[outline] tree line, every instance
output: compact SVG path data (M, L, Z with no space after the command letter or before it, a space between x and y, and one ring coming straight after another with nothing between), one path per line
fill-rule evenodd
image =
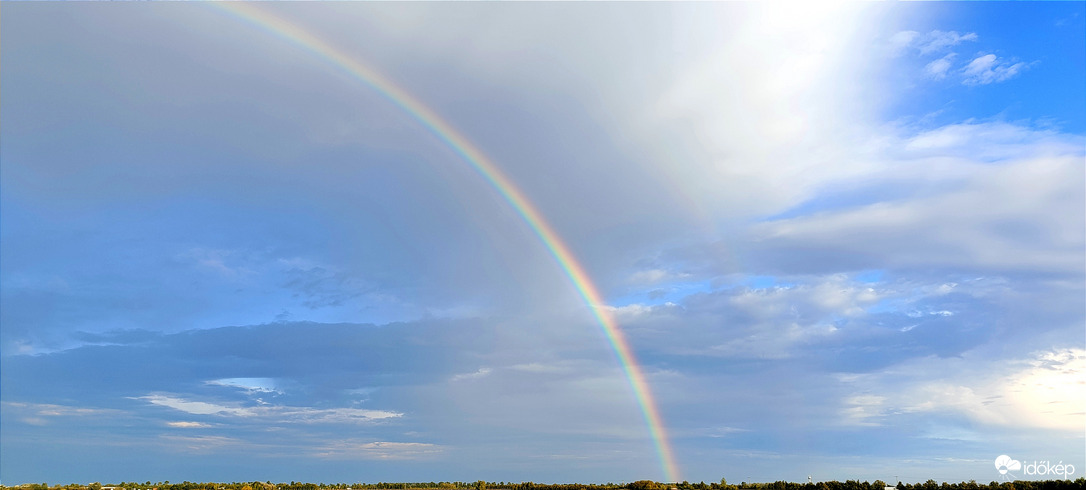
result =
M11 486L0 485L0 490L226 490L673 490L888 490L889 485L879 479L872 482L854 480L807 483L780 481L765 483L749 483L729 484L723 477L720 482L697 482L665 483L648 480L639 480L628 483L582 484L577 483L561 484L551 484L528 482L488 482L481 480L473 482L447 481L438 482L323 483L290 482L286 483L259 482L203 483L183 481L179 483L163 482L122 482L115 484L104 483L52 485L46 483ZM921 483L908 483L898 482L894 487L898 490L1086 490L1086 477L1073 480L1019 480L1002 482L978 483L974 481L956 483L938 482L930 479Z

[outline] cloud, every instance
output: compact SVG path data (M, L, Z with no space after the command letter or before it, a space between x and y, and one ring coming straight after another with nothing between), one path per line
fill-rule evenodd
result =
M207 402L191 401L167 395L159 394L149 395L140 398L152 404L168 407L187 413L200 415L219 414L247 417L254 416L255 412L250 409L239 407L230 407Z
M213 427L213 425L205 423L200 422L184 421L174 421L165 423L167 426L175 428L194 429L208 428Z
M908 30L898 32L891 36L889 40L891 47L898 51L908 48L913 48L923 55L944 51L965 41L978 41L978 35L972 32L961 34L956 31L946 31L934 30L924 34L914 31Z
M919 43L918 48L922 54L943 50L949 47L955 46L964 41L975 41L979 38L976 33L972 33L960 34L955 31L945 31L934 30L922 37Z
M373 442L356 442L344 440L328 442L314 449L316 457L339 460L348 459L405 460L412 460L435 457L446 450L441 446L428 443L414 443L379 441Z
M475 372L463 374L457 374L452 377L451 381L455 382L482 378L488 376L492 371L492 369L487 367L482 367L475 371Z
M921 195L855 206L758 224L750 229L752 242L759 245L747 252L760 263L784 271L798 272L818 270L924 267L953 267L963 270L1068 274L1082 269L1082 215L1077 204L1083 201L1081 149L1073 138L1005 123L947 125L898 142L904 162L911 162L910 177L900 176L894 166L885 166L883 176L897 179L895 186L906 186L914 178L914 189L931 189ZM802 267L788 258L803 249ZM880 174L871 173L868 184Z
M194 263L200 267L214 272L229 280L239 281L251 277L255 271L237 263L244 259L237 251L216 249L208 249L197 247L177 255L177 260Z
M253 444L237 438L210 435L200 436L161 435L160 438L164 446L173 450L182 450L200 453L218 451L224 449L235 449L241 447L251 448Z
M864 376L849 382L863 385L896 387L879 395L863 394L846 399L842 415L847 420L867 425L893 424L895 420L922 413L951 413L963 415L981 424L1022 429L1047 429L1078 435L1086 424L1086 414L1082 409L1086 402L1086 350L1077 347L1032 352L1028 358L980 360L978 353L967 354L964 358L919 359L908 365ZM935 371L958 373L950 377L936 376ZM929 367L919 368L917 363L928 363ZM902 381L889 381L896 378Z
M942 57L927 64L924 69L926 75L933 79L939 80L945 78L952 64L951 60L956 56L953 52Z
M920 37L920 33L916 31L907 30L905 31L900 31L894 34L889 38L889 42L892 48L899 51L912 46Z
M954 170L967 170L971 161L984 163L1063 155L1076 155L1082 153L1080 138L1048 129L1002 121L969 121L945 125L898 136L894 143L906 152L902 157L928 159L932 157L959 158L958 165L945 165L939 168L941 178L946 179L960 178L962 174Z
M207 381L208 384L228 387L239 388L251 393L271 393L284 394L281 390L276 387L276 380L269 378L229 378Z
M957 53L947 51L965 41L978 41L977 33L960 34L955 31L944 31L934 30L926 34L921 34L915 31L901 31L892 36L889 41L891 48L899 53L907 49L915 49L918 54L923 57L946 52L946 54L927 63L923 69L924 77L934 80L944 80L952 73L960 77L961 83L969 86L984 85L1006 81L1018 75L1032 64L1022 62L1008 61L990 53L980 54L960 68L952 70Z
M1012 63L1005 60L1000 60L995 54L983 54L974 59L961 70L964 78L962 83L968 85L984 85L1002 82L1014 77L1030 66L1023 62Z
M13 413L14 417L26 424L42 426L62 421L79 420L84 424L92 423L100 420L112 418L124 415L123 411L114 409L93 407L78 407L66 405L46 403L34 403L11 401L4 401L1 405L5 412Z
M870 419L882 415L884 403L887 397L868 394L861 394L842 400L845 407L842 412L846 424L853 424L865 426L878 426L879 424Z
M152 404L171 408L194 415L219 415L264 420L268 423L343 424L371 423L378 420L402 417L404 414L390 411L349 408L339 408L323 409L264 404L253 406L227 406L209 402L193 401L167 394L151 394L139 398Z

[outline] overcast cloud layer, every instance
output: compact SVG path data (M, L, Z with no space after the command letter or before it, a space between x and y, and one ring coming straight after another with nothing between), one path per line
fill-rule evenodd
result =
M864 480L997 480L994 457L1069 462L1086 473L1086 68L1083 3L1043 4L817 5L566 3L320 3L259 5L373 68L425 103L486 153L534 202L589 273L630 342L655 395L685 481ZM5 485L44 481L470 481L617 482L665 478L631 388L590 311L541 242L508 204L455 153L378 93L313 53L208 4L14 4L4 5L0 190L0 479Z

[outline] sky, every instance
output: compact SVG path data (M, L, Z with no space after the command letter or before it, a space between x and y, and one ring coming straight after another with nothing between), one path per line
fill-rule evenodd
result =
M507 481L621 483L642 479L679 481L1000 480L995 458L1070 464L1086 475L1086 6L1082 3L424 3L287 3L225 7L204 3L6 3L2 20L0 94L0 482L241 481ZM449 140L453 133L484 156L513 186L496 186ZM503 192L515 188L553 232L551 244ZM586 274L579 284L553 253L563 245ZM646 406L658 410L660 426L645 418ZM613 320L624 345L598 319Z

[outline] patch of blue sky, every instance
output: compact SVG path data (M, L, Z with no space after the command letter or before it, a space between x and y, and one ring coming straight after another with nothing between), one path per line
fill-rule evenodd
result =
M653 285L649 288L632 292L618 298L613 302L614 306L642 305L647 306L681 302L685 298L696 294L712 292L718 288L716 281L712 279L694 281L678 281Z
M872 284L881 282L885 276L885 270L877 269L872 269L859 272L854 275L853 279L860 282L868 284Z
M909 122L929 129L968 120L1029 121L1038 126L1053 126L1064 131L1080 134L1086 131L1086 87L1086 74L1081 68L1086 62L1086 48L1081 37L1086 14L1086 4L1079 2L1022 3L1000 2L980 5L971 3L947 3L932 7L940 11L940 15L928 16L914 25L897 25L903 30L916 31L922 36L933 31L954 32L970 38L951 46L925 51L907 48L901 55L902 63L893 70L894 76L901 76L900 65L911 65L913 81L895 106L889 108L888 119ZM969 64L988 55L994 55L986 77L976 77ZM919 6L901 6L910 10Z
M770 275L740 275L726 279L720 278L715 278L693 281L676 281L654 285L650 288L629 293L616 299L613 304L616 306L641 305L647 306L681 302L691 296L735 288L745 288L754 290L777 289L785 289L797 286L797 282Z
M751 275L744 278L738 285L753 289L787 288L796 286L796 282L782 281L779 276L759 275Z

